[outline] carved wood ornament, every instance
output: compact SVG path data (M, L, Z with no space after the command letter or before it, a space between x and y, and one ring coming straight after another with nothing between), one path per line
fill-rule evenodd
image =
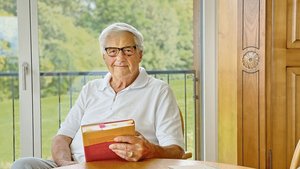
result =
M242 58L242 63L245 71L249 72L253 72L257 71L259 63L259 54L254 51L249 51L245 53Z

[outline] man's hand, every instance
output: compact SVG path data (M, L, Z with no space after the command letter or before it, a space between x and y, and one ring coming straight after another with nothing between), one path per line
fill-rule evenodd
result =
M142 159L149 158L151 158L151 154L153 154L154 149L153 144L152 144L141 135L140 133L136 132L136 136L119 136L114 139L114 141L118 143L115 143L110 145L109 148L113 151L119 156L124 159L128 161L138 161Z
M151 143L140 134L140 133L136 132L136 136L119 136L114 139L115 143L110 145L109 148L119 156L124 159L128 161L138 161L143 159L152 158L181 158L184 152L183 151L179 146L175 145L167 146L163 147Z

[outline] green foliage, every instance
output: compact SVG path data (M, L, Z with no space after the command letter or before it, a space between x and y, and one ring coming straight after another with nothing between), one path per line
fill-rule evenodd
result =
M19 93L18 86L19 88L18 82L18 78L16 72L18 69L18 59L14 50L12 49L11 44L8 40L0 39L0 71L11 75L4 76L0 78L0 86L1 90L0 95L0 101L6 100L7 98L11 99L15 99L19 97Z
M74 25L74 20L70 17L64 16L61 9L62 7L55 8L45 3L39 1L38 6L40 12L38 16L39 16L39 43L40 55L41 71L66 71L70 70L75 71L89 71L96 67L104 67L103 62L100 62L100 54L97 43L97 37L93 37L88 31L81 27Z
M87 6L95 6L92 9L83 11L77 21L78 24L89 29L97 35L103 29L108 25L114 22L125 22L133 25L143 33L145 41L145 51L142 64L145 67L149 70L154 69L188 69L192 68L192 21L192 1L185 1L181 0L173 1L151 1L129 0L125 1L113 0L105 1L107 0L89 0Z
M108 25L115 22L125 22L133 25L143 33L144 37L145 49L142 64L147 70L158 70L191 69L193 60L192 52L193 50L192 40L193 36L192 24L193 0L163 0L159 1L135 0L128 0L124 1L116 0L62 0L58 1L38 0L38 17L40 70L45 72L80 71L106 70L106 67L102 59L97 39L100 32ZM4 0L0 0L0 14L14 16L16 15L16 3ZM54 78L49 78L41 83L41 88L48 88L43 96L52 95L58 80ZM5 71L9 67L16 67L17 64L7 61L0 64L5 64L4 66L0 65L0 71ZM68 81L63 79L62 91L68 91L65 87ZM5 45L5 41L0 41L1 46Z
M0 14L1 14L0 16L17 16L16 6L16 2L15 2L12 0L0 0Z
M57 1L39 1L38 6L39 12L39 32L40 66L41 71L59 72L68 71L91 71L96 69L94 68L105 68L104 64L100 58L100 51L98 46L97 37L95 37L85 29L75 25L74 18L63 15L70 10L65 10L64 6L54 7L57 6ZM59 87L63 91L67 91L67 85L71 79L58 79L53 77L41 82L41 88L46 88L47 90L43 93L42 97L55 94L54 92ZM57 84L61 84L60 86L55 85ZM62 81L58 83L58 80Z

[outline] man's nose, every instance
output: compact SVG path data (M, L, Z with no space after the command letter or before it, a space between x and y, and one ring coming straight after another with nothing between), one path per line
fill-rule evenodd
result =
M123 51L121 50L120 49L116 57L118 58L122 58L121 59L125 58L125 55Z

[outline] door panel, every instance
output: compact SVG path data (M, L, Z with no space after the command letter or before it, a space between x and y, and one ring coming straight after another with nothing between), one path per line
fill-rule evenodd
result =
M242 118L243 124L243 137L242 141L243 147L243 165L253 167L258 167L260 162L259 163L260 157L259 150L259 135L260 129L259 116L259 98L259 86L259 74L258 72L252 73L248 73L244 72L243 75L243 94L242 98L243 110Z
M290 67L292 68L287 68L287 102L286 100L287 106L287 131L288 137L287 135L288 140L287 147L288 145L287 152L287 158L288 160L292 159L293 152L296 144L297 144L298 140L300 137L300 67Z
M300 105L299 88L300 59L299 22L299 0L271 0L268 5L268 21L267 30L269 35L267 39L267 46L271 48L267 50L268 66L270 67L267 78L270 85L268 87L268 91L270 91L268 100L269 102L268 110L270 119L270 127L268 131L268 147L272 152L272 160L271 165L273 169L289 168L293 152L300 135L299 134L299 103Z
M265 96L265 30L266 0L242 0L238 2L238 49L237 65L238 63L237 75L238 77L237 82L238 96L237 94L238 126L238 164L250 167L265 169L266 167L266 123Z
M288 48L300 48L300 11L300 1L298 0L288 0L288 11L288 21L287 19L288 25L288 31L287 42Z

